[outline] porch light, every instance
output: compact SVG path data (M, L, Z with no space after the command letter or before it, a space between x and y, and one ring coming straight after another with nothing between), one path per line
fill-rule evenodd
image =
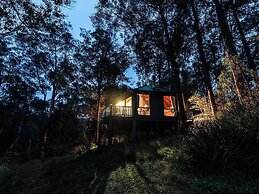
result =
M118 101L120 102L116 103L116 106L125 106L125 102L123 101Z

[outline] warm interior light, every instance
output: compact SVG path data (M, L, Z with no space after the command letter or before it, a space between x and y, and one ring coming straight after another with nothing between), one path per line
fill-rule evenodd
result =
M149 107L149 95L147 94L138 94L139 98L139 107Z
M116 106L125 106L125 101L118 101L120 102L116 103Z
M132 106L132 97L130 97L126 99L126 106Z
M138 94L139 103L138 114L141 115L150 116L150 110L149 99L149 95L147 94Z
M175 100L173 96L163 96L164 108L164 116L171 116L171 117L176 115L174 108L174 104Z

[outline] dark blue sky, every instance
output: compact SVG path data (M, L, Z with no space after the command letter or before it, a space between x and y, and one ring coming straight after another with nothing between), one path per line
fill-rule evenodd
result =
M71 23L73 28L72 33L75 38L77 39L81 38L79 36L80 32L80 28L84 28L88 30L93 30L90 18L89 18L94 12L95 11L94 8L98 1L99 0L75 0L70 6L66 6L62 7L62 11L67 15L67 21ZM31 0L36 3L40 3L43 1L41 0Z
M95 11L94 8L97 2L97 0L76 0L76 1L72 3L72 6L61 8L68 17L67 20L71 23L73 28L72 32L74 37L78 39L80 38L79 36L80 32L80 28L84 28L88 30L93 30L91 22L90 17Z

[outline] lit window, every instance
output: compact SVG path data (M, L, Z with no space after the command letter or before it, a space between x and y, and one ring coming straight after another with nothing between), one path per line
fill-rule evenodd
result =
M114 116L127 117L131 117L132 115L132 97L127 98L126 100L118 101L115 105L112 110L112 115Z
M144 115L149 116L150 114L150 104L149 95L145 94L138 94L139 99L138 110L137 108L138 112L138 115Z
M130 97L126 99L126 106L132 106L132 97Z
M163 96L164 110L164 116L168 116L171 117L176 116L175 108L174 104L175 106L175 97L171 96Z

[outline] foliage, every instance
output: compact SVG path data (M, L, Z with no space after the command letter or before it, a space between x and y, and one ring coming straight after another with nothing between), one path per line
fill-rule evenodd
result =
M0 148L1 153L5 151L13 144L16 143L16 147L23 144L17 143L21 138L20 131L24 132L27 136L24 138L25 146L23 150L28 147L30 138L35 132L32 130L37 120L45 120L36 124L38 128L41 128L40 135L41 139L37 142L41 148L43 141L43 136L47 140L57 143L69 142L75 139L76 133L78 133L78 122L76 118L79 115L85 117L91 114L90 110L86 108L96 105L96 90L102 90L109 85L116 85L123 80L125 80L124 72L128 66L126 53L116 42L113 36L109 32L99 28L94 32L88 34L81 32L86 41L77 45L70 32L71 26L65 20L65 16L62 12L60 7L56 5L51 1L42 1L39 5L30 0L22 0L14 1L12 0L1 3L0 8L1 13L0 34L0 104L1 108L0 113L0 138L3 143ZM25 117L36 117L27 122L34 122L33 126L25 128L22 123ZM81 58L77 56L75 50L79 51ZM63 108L69 105L69 108Z
M40 147L43 141L43 133L45 129L47 112L51 113L54 109L57 101L64 103L65 100L70 102L72 87L75 83L74 71L75 67L72 61L71 54L73 51L73 38L69 31L70 26L64 20L65 17L60 8L49 1L44 1L40 4L35 4L29 0L22 0L14 1L4 1L0 6L1 13L0 36L1 40L0 63L0 137L2 144L0 150L2 153L15 144L15 150L25 150L35 143ZM48 101L47 95L50 94L51 89L51 100ZM36 136L36 142L34 142Z
M217 171L221 172L225 170L235 170L258 175L259 163L259 154L258 150L259 142L259 120L258 101L257 103L246 105L235 105L225 112L214 122L207 124L201 124L194 126L189 137L186 139L185 146L188 164L192 170L193 168L204 171Z
M191 104L190 109L192 110L196 110L204 114L210 114L211 112L210 107L208 101L209 100L205 97L196 95L191 96L188 100Z
M49 143L52 144L60 144L69 143L74 141L79 137L80 131L79 133L80 126L79 121L76 116L75 112L72 110L71 105L67 104L65 105L61 104L58 109L55 110L53 114L49 119L47 122L48 133Z
M113 34L105 29L97 28L94 32L90 32L83 29L80 34L83 39L78 45L77 51L74 58L78 61L80 74L79 82L81 86L82 92L84 96L91 96L97 98L97 95L100 95L106 87L119 85L123 83L123 81L127 80L124 74L129 65L128 60L125 49L118 44Z
M14 157L18 155L31 160L35 149L39 158L44 138L54 146L49 147L49 155L54 157L45 161L33 160L21 165L15 164L6 167L0 166L0 184L0 193L113 193L118 192L143 193L258 193L258 180L252 180L241 174L246 171L255 176L259 170L258 147L258 103L252 104L252 90L256 91L258 87L256 81L258 77L254 60L257 56L257 2L253 0L237 1L225 1L215 0L201 1L195 0L185 1L107 0L98 2L96 14L92 18L95 29L92 33L82 29L82 41L75 41L70 32L71 26L65 22L65 16L58 5L69 4L69 0L44 1L40 4L36 4L31 0L1 1L0 9L0 153L10 149ZM69 150L68 142L72 144L77 138L81 129L78 119L78 114L83 119L92 115L96 116L101 103L105 100L108 105L123 90L122 81L126 81L125 72L130 63L134 64L136 72L143 83L174 87L177 94L179 106L179 116L184 124L184 117L182 93L186 99L195 92L200 96L207 96L212 102L213 89L217 88L216 104L223 110L233 105L232 101L238 99L243 105L238 105L228 110L213 123L196 126L181 148L173 139L138 144L137 146L119 145L89 151L88 145L90 141L86 137L84 146L76 144L72 152L64 156L60 156ZM241 178L221 176L211 177L179 171L182 161L192 170L216 170L220 174L223 170L238 171ZM209 107L204 99L193 99L197 106L203 107L204 112L209 112Z
M6 192L5 189L7 189L3 186L7 183L8 183L8 179L11 177L9 177L10 175L10 171L6 166L2 166L1 164L0 169L0 191L2 191Z
M26 163L9 165L10 172L5 185L0 190L0 192L23 193L29 194L32 193L119 193L258 193L258 179L253 180L241 174L235 174L215 176L199 175L183 171L178 168L179 159L175 159L178 151L178 139L173 139L162 139L147 143L141 143L134 146L119 144L97 150L88 151L82 155L74 154L67 154L46 160L32 160Z
M3 183L5 180L9 173L9 169L5 166L0 166L0 184L4 184Z

